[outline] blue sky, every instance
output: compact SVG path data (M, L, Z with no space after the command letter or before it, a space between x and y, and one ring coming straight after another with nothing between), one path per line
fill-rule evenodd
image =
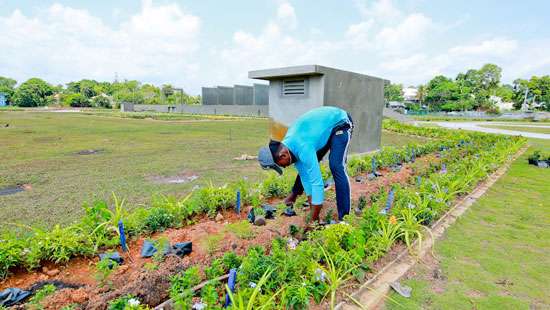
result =
M503 81L509 82L518 77L550 74L550 28L548 24L550 1L434 1L412 0L287 1L283 0L249 1L176 1L172 0L114 1L0 1L0 75L14 77L20 82L35 75L55 84L83 78L113 81L116 72L119 78L135 79L156 84L169 83L182 87L192 94L199 94L201 86L226 85L255 82L247 78L247 71L272 67L315 63L382 77L407 85L422 84L438 73L453 77L459 72L491 62L503 67Z

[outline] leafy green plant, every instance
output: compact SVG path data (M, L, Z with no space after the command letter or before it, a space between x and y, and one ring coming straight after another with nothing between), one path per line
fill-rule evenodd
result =
M56 291L56 287L55 286L51 284L47 284L40 289L33 295L29 301L29 308L32 309L41 309L45 308L40 303L48 296L52 294Z
M218 306L220 299L220 298L219 294L216 288L219 284L219 282L213 282L204 286L201 290L201 302L205 303L208 307L208 309L214 309Z
M242 258L238 256L235 252L231 251L225 253L222 259L223 265L225 268L225 270L229 270L234 268L238 268L241 264L242 262Z
M268 178L264 180L261 186L261 191L262 195L266 198L282 198L290 192L291 184L290 180L287 176L279 177L274 174L270 174Z
M171 284L169 292L170 296L174 302L177 308L185 309L189 307L191 303L194 292L191 290L195 285L199 284L201 279L198 267L194 266L189 268L182 273L174 275L170 277Z
M166 209L160 207L156 207L151 209L149 215L145 218L144 225L145 229L149 232L154 233L152 232L162 231L169 227L173 226L174 220L174 216Z
M24 244L22 240L17 239L16 237L11 235L5 234L0 239L0 279L3 279L7 277L10 268L16 266L21 262L22 258L22 252L24 248Z
M95 279L99 282L99 286L103 287L104 285L112 286L112 282L109 280L109 276L119 267L118 263L110 259L101 259L96 265Z
M222 259L218 258L214 259L208 267L205 267L204 271L207 279L209 280L214 279L224 274L225 272L223 263Z
M226 284L227 293L232 303L228 309L241 310L249 310L256 309L260 310L267 309L273 306L274 299L281 291L281 289L276 292L270 296L267 300L263 301L259 301L257 300L261 294L261 290L271 275L273 271L268 268L262 276L252 291L251 294L247 294L247 290L237 291L237 293L232 292Z
M319 264L319 268L326 274L326 278L328 283L328 290L326 295L330 295L330 309L334 309L336 304L336 293L340 287L352 278L351 272L358 267L354 266L348 269L343 269L335 263L334 258L325 250L323 246L320 246L321 251L322 251L325 263L325 266Z
M117 298L110 301L107 309L110 310L144 310L151 309L146 305L142 305L139 300L138 298L137 298L133 295L129 294L129 295L122 296Z

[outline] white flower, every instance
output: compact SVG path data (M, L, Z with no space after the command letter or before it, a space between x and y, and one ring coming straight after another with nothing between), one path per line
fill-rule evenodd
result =
M318 268L315 271L315 280L318 281L324 282L326 277L326 273L322 270Z
M249 282L249 284L250 288L254 288L252 289L256 288L257 284L253 282Z
M135 298L132 298L128 300L127 304L132 307L136 307L140 305L140 301L139 300Z
M207 308L207 304L200 302L196 302L198 303L193 304L192 309L197 310L202 310Z

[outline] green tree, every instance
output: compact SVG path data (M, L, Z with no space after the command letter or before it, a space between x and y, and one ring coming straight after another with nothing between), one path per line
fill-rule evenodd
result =
M111 100L106 96L104 95L98 95L92 99L92 106L96 107L105 108L112 108Z
M15 90L16 80L9 78L0 76L0 93L4 94L6 98L6 100L8 104L12 104L12 98L14 94Z
M401 84L393 84L389 83L391 84L386 84L384 87L384 97L387 102L392 101L397 101L401 102L404 100L403 95L403 85Z
M80 93L73 93L75 94L70 94L66 96L64 100L64 104L73 107L89 107L91 106L90 99Z
M38 78L31 78L19 86L15 92L13 98L14 104L18 106L24 107L28 107L45 106L51 102L51 97L53 94L53 88L49 84L42 80Z

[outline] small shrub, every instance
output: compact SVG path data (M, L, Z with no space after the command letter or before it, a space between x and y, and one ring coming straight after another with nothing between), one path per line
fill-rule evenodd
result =
M164 229L171 227L174 222L174 216L167 211L167 210L163 208L158 207L151 209L149 215L145 219L145 229L150 232L154 232L166 230Z
M243 259L234 252L232 251L230 252L226 252L223 257L222 261L224 266L226 270L231 270L229 269L238 268L241 264Z
M195 266L188 269L182 273L171 276L170 280L171 282L169 293L175 304L177 309L188 309L192 301L193 293L191 289L196 285L200 283L201 280L198 267Z
M252 226L248 221L244 220L242 221L241 221L229 224L226 227L227 230L234 234L239 238L244 239L252 239L255 235L254 230L253 232Z
M106 258L107 259L100 260L96 265L95 279L98 281L100 286L102 287L107 284L108 286L112 286L112 282L109 281L109 276L119 267L118 263L110 259Z
M213 260L210 266L206 267L204 270L207 279L209 280L217 278L225 273L224 267L222 259L218 258L214 260Z

